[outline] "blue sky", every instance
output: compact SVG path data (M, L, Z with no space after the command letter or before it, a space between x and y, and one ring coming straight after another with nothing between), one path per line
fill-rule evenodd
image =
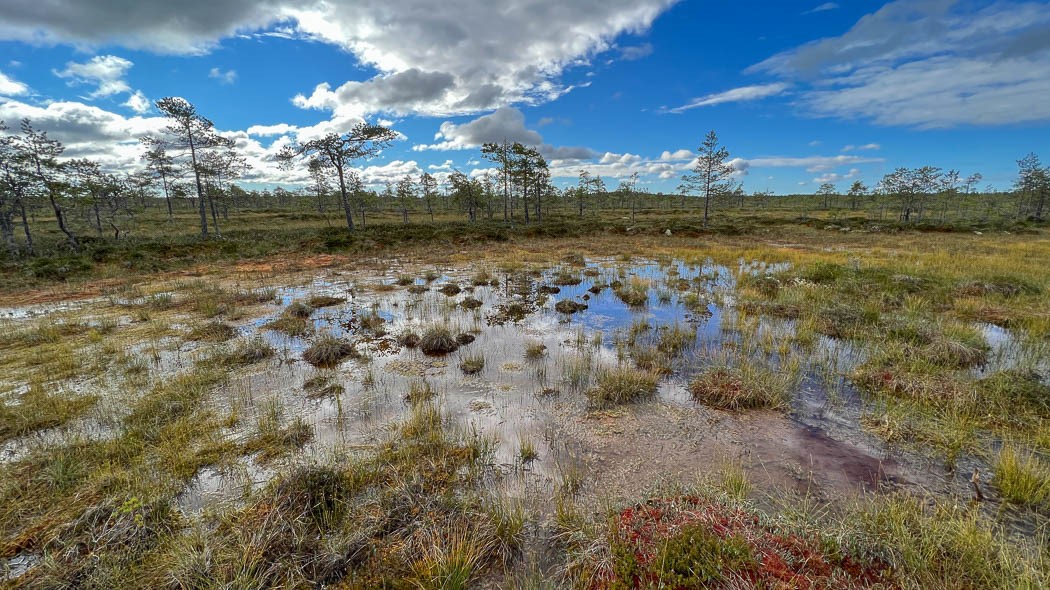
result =
M139 167L137 138L164 125L150 103L169 94L185 97L233 138L254 167L245 180L255 184L291 186L306 179L303 171L278 169L272 155L289 141L345 129L361 119L393 126L403 137L377 159L361 163L366 180L375 185L427 170L440 176L454 168L483 175L488 164L479 160L478 144L503 138L541 146L560 185L572 184L581 168L603 176L610 187L636 171L650 190L674 191L704 133L713 128L730 151L746 191L811 192L828 180L844 191L855 178L872 185L895 167L931 165L984 174L982 184L1007 189L1015 177L1017 159L1029 152L1050 153L1050 4L1043 2L976 2L947 0L806 2L627 0L328 0L133 1L7 0L0 7L0 119L12 123L25 116L69 145L69 155L94 157L114 171Z

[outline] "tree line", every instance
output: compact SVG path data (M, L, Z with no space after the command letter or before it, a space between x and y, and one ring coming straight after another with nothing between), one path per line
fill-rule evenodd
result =
M610 210L629 211L632 223L639 211L663 208L697 208L705 228L719 210L757 208L776 201L766 193L745 194L727 149L712 130L702 139L692 171L682 176L676 195L652 194L640 187L637 172L622 180L611 191L602 177L581 168L576 184L559 188L553 184L550 166L537 147L508 142L483 144L479 153L495 167L479 174L453 169L440 180L430 173L407 175L377 190L366 186L357 165L376 156L397 138L396 132L383 126L360 122L343 133L331 133L284 147L276 157L283 168L303 170L310 180L301 190L245 190L236 183L251 168L232 140L218 133L213 123L184 98L168 97L157 101L156 107L169 121L161 134L141 137L143 169L134 173L108 171L100 164L84 158L63 158L65 146L25 120L14 130L0 122L0 238L9 257L31 256L36 253L33 229L36 217L52 219L67 247L78 252L84 240L126 236L137 212L162 205L170 222L174 222L177 210L191 208L202 238L221 237L221 227L234 212L272 207L313 207L322 215L336 210L350 232L367 225L370 213L395 212L406 225L419 213L434 223L437 213L463 215L470 223L484 219L508 223L540 223L553 211L578 217ZM891 213L902 224L945 220L953 206L961 218L963 205L979 195L986 199L986 213L1001 206L1002 196L979 190L980 173L962 177L958 171L928 166L898 169L885 175L871 189L858 179L842 195L833 183L823 183L816 192L816 201L824 210L878 206L880 219ZM1050 170L1032 153L1018 161L1018 178L1012 193L1012 218L1044 221L1050 192Z

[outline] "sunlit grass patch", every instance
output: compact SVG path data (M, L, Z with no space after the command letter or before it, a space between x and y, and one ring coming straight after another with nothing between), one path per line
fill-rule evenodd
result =
M1008 443L1003 445L994 463L994 483L1003 498L1014 503L1045 508L1050 506L1050 462L1029 451L1019 450L1013 445Z
M593 405L601 406L631 403L651 398L656 394L659 377L655 372L624 366L599 370L595 386L587 391L587 397Z
M88 394L76 395L43 383L35 382L29 384L24 392L17 396L9 395L0 402L0 442L48 428L60 426L83 414L97 402L97 396Z
M614 291L618 298L628 306L639 307L646 305L648 301L649 282L634 276L627 283L614 287Z
M785 407L789 399L789 389L790 383L788 377L759 366L748 365L741 367L717 367L706 370L691 381L688 387L691 394L696 401L712 407L731 410L766 408L776 409Z

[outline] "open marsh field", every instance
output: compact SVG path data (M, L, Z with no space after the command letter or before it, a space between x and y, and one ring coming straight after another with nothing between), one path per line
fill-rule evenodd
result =
M382 253L253 259L93 285L5 293L0 310L0 578L10 587L677 588L1039 588L1050 584L1050 267L1050 243L1043 234L820 231L803 226L766 236L610 236L500 241L467 248L449 244Z

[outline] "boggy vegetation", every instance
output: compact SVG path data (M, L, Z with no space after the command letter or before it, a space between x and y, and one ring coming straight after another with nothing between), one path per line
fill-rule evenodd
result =
M0 443L0 569L10 585L44 587L242 587L338 585L363 588L572 587L827 587L1036 588L1050 583L1045 540L1038 531L1050 514L1047 354L1050 276L1037 261L1050 253L1042 236L939 236L938 247L913 249L915 236L840 235L829 246L818 231L765 245L619 237L594 245L608 254L597 261L581 242L509 243L474 265L435 258L342 275L312 269L288 278L268 267L253 278L212 276L114 289L98 301L47 309L47 317L5 320L0 342ZM804 496L776 471L765 430L782 437L796 419L853 450L853 440L876 447L901 465L898 475L857 498L821 474L851 460L854 450L785 468L807 471ZM696 432L696 425L732 437L741 452L726 462L704 456L688 477L662 481L652 462L681 444L699 454L719 440ZM439 280L465 286L455 295L411 288ZM838 418L822 422L807 411L815 402ZM571 315L557 308L562 301L586 302ZM303 329L277 330L279 320L296 320ZM222 494L204 494L216 472ZM555 557L542 557L539 547L556 547Z

